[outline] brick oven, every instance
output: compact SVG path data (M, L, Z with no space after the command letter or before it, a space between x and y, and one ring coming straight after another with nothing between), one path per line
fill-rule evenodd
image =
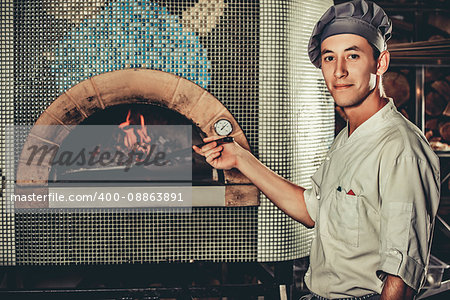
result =
M41 152L32 153L37 149L53 147L61 149L66 139L70 140L72 132L76 130L78 125L82 126L111 125L115 123L125 124L121 121L129 120L132 113L148 120L153 125L189 125L194 127L192 138L193 145L202 143L202 137L221 134L216 125L225 122L229 124L231 130L228 135L244 147L250 150L248 142L242 130L232 115L222 103L205 90L192 82L172 74L160 71L141 69L128 69L101 74L84 81L63 93L43 112L29 132L17 164L16 187L15 194L21 194L62 192L61 188L52 187L51 182L82 180L94 183L99 181L124 180L123 176L130 176L130 172L119 172L116 178L111 178L99 168L92 168L84 170L65 170L58 173L54 168L50 158L43 158ZM236 170L214 170L200 157L195 155L192 173L192 184L189 188L193 192L191 205L203 207L214 206L258 206L258 191L248 180ZM38 208L73 208L74 203L68 204L45 201L15 201L15 209ZM97 134L91 132L97 128L89 127L78 143L93 135L93 143L105 146L107 140L100 142L102 131ZM76 187L63 187L66 193L79 193L87 188L80 184ZM96 185L90 188L106 193L115 186L103 187ZM174 169L167 179L172 181L178 179L172 177L183 171ZM133 190L142 190L152 179L148 177L141 187ZM145 176L127 179L134 181L145 181ZM75 172L80 173L75 177L66 175ZM89 208L84 204L79 204L77 208ZM171 138L158 136L154 140ZM109 207L102 202L97 207ZM190 152L190 144L183 147ZM89 153L89 144L84 147ZM179 142L182 136L176 138ZM112 149L118 145L111 145Z

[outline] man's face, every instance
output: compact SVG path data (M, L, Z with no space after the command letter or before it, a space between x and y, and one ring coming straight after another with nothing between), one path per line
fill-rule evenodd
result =
M327 87L338 106L349 107L357 105L363 102L364 100L376 86L376 79L377 63L373 57L373 52L372 48L366 39L358 35L350 34L341 34L328 37L321 43L321 68Z

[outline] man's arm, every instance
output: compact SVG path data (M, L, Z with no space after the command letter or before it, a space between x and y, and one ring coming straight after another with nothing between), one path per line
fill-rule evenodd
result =
M404 283L404 281L399 277L388 274L383 288L380 300L406 300L413 299L414 293L415 293L413 289Z
M308 227L314 227L314 222L307 211L304 196L304 188L296 185L283 178L265 166L248 151L236 143L229 143L218 146L213 140L219 137L208 137L203 142L210 142L201 148L194 146L193 148L196 153L206 157L206 161L215 168L220 169L226 169L237 168L254 184L278 207L288 215Z

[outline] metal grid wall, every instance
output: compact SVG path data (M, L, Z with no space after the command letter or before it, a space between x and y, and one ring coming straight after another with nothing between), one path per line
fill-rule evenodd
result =
M70 214L64 211L50 213L45 210L33 210L16 215L16 234L18 265L73 264L77 263L90 264L115 264L156 262L223 261L236 261L249 262L255 260L256 246L256 237L255 208L246 208L210 208L194 209L190 212L182 212L175 209L158 212L139 209L126 209L106 210L91 212L74 209Z
M180 0L116 0L112 1L92 0L16 0L14 4L2 1L1 19L10 37L2 38L2 45L14 46L14 57L8 56L6 64L14 66L14 100L2 107L1 120L32 126L38 117L59 94L71 86L91 76L118 69L133 68L157 69L173 73L194 81L217 97L233 114L245 132L254 153L277 172L295 182L305 184L328 146L319 143L332 139L333 125L332 112L317 71L311 66L298 65L300 57L307 54L302 49L315 21L332 1L318 1ZM163 213L136 210L51 212L43 210L24 211L16 213L14 222L6 207L8 202L3 198L1 215L2 231L9 235L0 241L10 263L21 265L48 264L142 263L147 262L204 260L217 261L270 261L290 259L307 255L311 233L281 213L264 198L260 207L230 208L194 208L191 213L170 211ZM13 70L2 69L2 98L11 99L11 87L3 89L3 78L11 83ZM16 141L16 150L20 148L25 136ZM315 118L304 121L313 114Z
M276 172L291 181L304 187L310 187L310 179L324 157L334 136L334 106L321 74L309 61L307 50L309 38L316 20L332 5L332 1L316 1L312 0L290 1L265 0L261 2L260 76L259 125L260 123L259 139L260 159ZM313 232L287 216L273 205L267 198L262 196L260 208L258 212L258 261L290 260L308 255Z
M7 201L7 196L11 191L13 187L13 182L7 179L7 175L14 173L13 166L9 163L4 154L13 152L14 147L11 143L7 143L7 132L6 128L13 123L13 104L14 100L13 89L13 66L14 62L13 57L13 0L5 0L0 2L1 19L0 20L0 32L1 36L0 45L0 105L1 109L0 118L0 171L2 183L0 189L0 265L15 265L15 257L14 214L12 202Z

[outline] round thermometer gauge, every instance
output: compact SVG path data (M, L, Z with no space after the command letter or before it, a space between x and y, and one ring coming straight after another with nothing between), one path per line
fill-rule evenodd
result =
M226 136L230 134L232 132L233 128L231 122L225 119L220 119L214 124L214 128L216 133L221 136Z

